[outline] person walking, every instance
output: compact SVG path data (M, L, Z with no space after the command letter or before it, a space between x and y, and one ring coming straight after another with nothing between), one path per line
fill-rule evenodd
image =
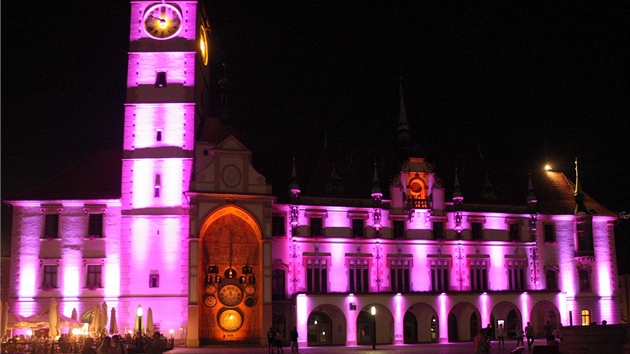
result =
M516 331L515 329L515 334L517 341L516 345L518 348L519 344L524 347L524 343L523 340L524 334L520 324L517 324Z
M525 328L525 334L527 339L528 347L530 350L533 345L534 341L534 329L530 322L527 322L527 326Z
M499 324L499 325L496 330L496 334L499 348L501 350L505 350L505 340L504 342L505 334L505 330L503 326L503 324Z
M275 337L275 332L274 332L272 327L270 327L266 335L267 335L268 343L268 351L269 353L273 353L273 349Z
M278 330L276 334L275 344L276 344L277 353L283 353L282 342L282 333Z
M296 327L293 327L293 329L290 333L290 343L291 353L294 354L298 354L298 333Z
M489 354L490 352L490 347L488 339L486 335L487 335L487 329L481 329L473 341L474 351L475 349L475 354Z

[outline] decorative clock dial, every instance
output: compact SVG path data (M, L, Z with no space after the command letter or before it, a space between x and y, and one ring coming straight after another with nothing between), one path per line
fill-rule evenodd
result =
M182 17L180 11L175 6L167 4L159 4L148 8L144 15L143 24L143 28L148 35L153 38L162 40L172 38L178 34L182 27Z
M220 289L219 294L219 300L226 306L236 306L242 301L243 295L241 290L238 286L234 285L225 285Z
M207 307L212 307L216 305L217 301L215 297L213 296L208 296L204 301L204 302Z
M224 311L219 315L218 323L220 327L225 331L231 332L236 331L242 326L243 320L242 315L237 311L232 309L228 309Z
M207 66L209 61L209 39L208 34L206 28L202 25L199 30L200 34L199 39L199 48L203 64L203 65Z
M251 285L247 285L245 288L245 292L247 295L251 295L255 293L255 286Z
M212 285L207 285L205 288L206 293L211 295L215 293L216 291L216 286Z
M233 268L227 268L224 273L225 277L229 279L233 279L237 274L236 270Z

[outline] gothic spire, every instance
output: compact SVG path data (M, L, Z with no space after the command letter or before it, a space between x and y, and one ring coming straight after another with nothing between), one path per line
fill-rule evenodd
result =
M584 203L584 197L585 193L582 189L581 184L579 180L578 169L578 161L576 156L575 161L575 165L576 177L575 184L574 197L576 204L574 210L574 214L587 214L589 213Z
M301 191L300 190L299 184L297 182L297 176L295 164L295 157L293 157L292 165L291 182L289 186L289 189L292 195L295 196L299 195Z
M377 163L374 163L374 168L373 185L371 193L372 198L378 197L378 198L382 197L382 192L379 186L379 181L377 171Z
M404 99L402 83L402 76L399 80L399 94L400 102L398 122L397 128L398 136L398 140L401 147L405 148L409 147L410 139L409 125L408 124L405 106Z
M453 192L453 196L452 196L454 201L461 201L464 199L461 191L460 186L458 179L458 172L456 167L455 170L455 178Z

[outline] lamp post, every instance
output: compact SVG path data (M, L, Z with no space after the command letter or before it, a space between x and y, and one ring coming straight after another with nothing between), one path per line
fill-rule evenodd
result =
M373 319L373 336L372 334L373 340L373 348L371 349L376 349L376 322L375 318L376 314L376 307L374 306L372 306L370 311Z
M137 352L142 352L141 343L142 343L141 339L142 333L142 319L143 311L141 305L138 305L137 309L136 314L138 318L138 333L137 344L136 348Z

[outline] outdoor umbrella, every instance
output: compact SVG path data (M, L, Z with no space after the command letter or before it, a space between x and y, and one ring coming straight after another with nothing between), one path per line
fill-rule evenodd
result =
M137 309L136 312L134 326L134 333L136 333L137 334L140 329L141 322L140 322L141 320L137 313Z
M118 333L118 327L116 317L116 312L115 308L112 308L111 310L110 325L109 333L113 335Z
M154 326L153 319L152 310L150 307L147 309L147 313L146 317L147 319L146 332L150 334L151 335L154 331Z
M77 320L78 318L77 312L76 308L73 308L71 316L72 319Z
M100 330L100 308L98 305L94 308L93 313L92 320L90 326L91 333L92 332L98 333Z
M100 314L101 316L100 320L101 324L101 329L103 329L107 330L108 313L107 308L106 302L103 302L102 307Z
M48 320L49 324L49 336L53 339L61 335L59 324L59 312L58 305L54 297L50 299L49 318Z

